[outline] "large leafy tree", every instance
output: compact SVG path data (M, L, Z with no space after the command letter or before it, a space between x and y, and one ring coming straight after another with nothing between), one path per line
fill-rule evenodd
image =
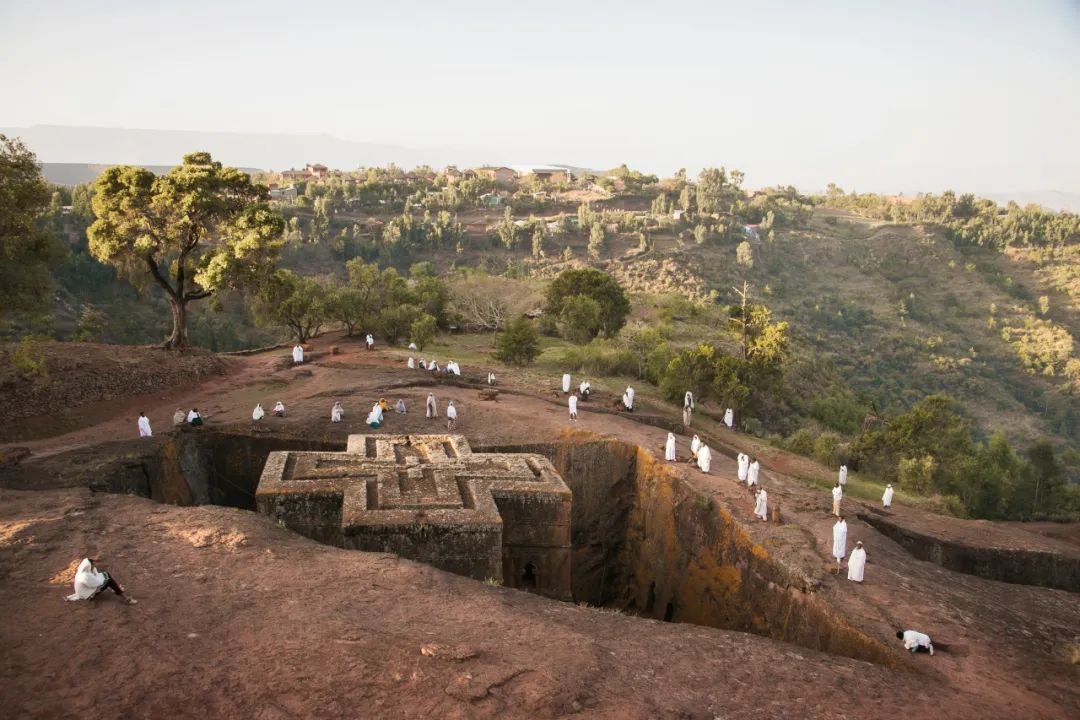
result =
M46 301L52 284L50 269L64 254L57 240L37 222L49 206L50 192L41 174L35 155L17 138L8 138L0 133L0 317L37 309Z
M97 179L92 204L97 219L88 230L90 252L101 262L110 264L137 282L153 281L164 290L171 308L173 329L165 347L180 348L187 346L187 306L192 302L204 299L224 289L246 290L267 282L275 267L282 243L283 219L267 204L268 192L264 186L253 184L248 174L214 161L208 152L186 154L182 164L161 177L134 165L109 168Z
M560 317L564 306L570 299L580 295L593 299L600 306L599 330L608 337L614 336L624 325L630 310L630 302L622 286L610 274L590 268L564 270L546 289L546 312L556 318Z

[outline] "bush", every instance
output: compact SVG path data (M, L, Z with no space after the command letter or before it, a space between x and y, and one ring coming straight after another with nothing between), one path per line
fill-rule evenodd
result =
M804 427L799 429L795 432L786 440L785 444L788 449L793 452L808 457L812 455L813 453L816 436L812 430Z
M839 455L838 451L841 439L840 436L832 432L822 432L813 443L813 457L822 464L831 467L839 465Z
M921 457L907 458L901 458L898 463L898 483L905 491L915 494L927 494L932 486L935 465L934 458L928 454Z
M589 268L564 270L548 287L546 293L546 312L555 317L560 317L565 302L575 296L584 295L596 301L600 308L600 330L610 338L622 328L630 311L630 302L622 286L611 276L604 272Z
M522 316L507 323L504 331L496 338L496 349L493 356L498 360L507 364L524 365L533 362L540 352L538 334L530 321Z
M637 359L631 351L615 346L610 341L596 340L586 346L578 348L566 348L559 360L560 364L572 372L581 372L595 376L635 375L637 371Z
M419 350L423 350L425 346L432 341L436 334L437 322L435 318L427 313L423 313L420 317L413 321L410 326L410 341L416 344Z
M411 305L400 305L384 309L379 315L377 325L380 333L388 344L397 345L401 339L409 334L412 325L423 313L418 307Z
M25 377L37 376L44 377L48 375L44 354L37 340L30 336L24 336L16 347L12 350L11 355L12 364L19 374Z
M742 428L745 433L757 437L763 437L765 433L764 425L757 418L744 418L742 421Z
M577 344L585 344L594 338L599 333L601 310L599 303L586 295L576 295L565 300L559 317L558 326L562 337Z

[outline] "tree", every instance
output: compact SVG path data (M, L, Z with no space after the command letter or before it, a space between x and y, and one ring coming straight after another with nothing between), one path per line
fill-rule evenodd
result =
M599 260L607 245L606 234L603 225L597 222L592 225L589 232L589 240L587 246L587 252L591 260Z
M284 222L269 206L267 188L253 184L248 174L213 161L207 152L187 154L180 165L160 177L140 167L122 166L107 169L96 181L92 207L97 218L87 231L91 255L136 280L145 280L147 275L164 290L171 309L174 330L164 346L171 348L186 347L188 303L207 298L226 288L242 290L265 284L272 274L280 252Z
M328 292L325 286L313 278L298 275L288 270L278 270L267 284L258 304L258 315L263 322L284 326L291 330L298 342L303 343L318 333L327 317Z
M423 350L425 346L433 340L435 336L437 328L436 318L424 312L420 317L413 321L410 326L410 341L416 344L419 350Z
M17 138L8 138L0 133L0 319L20 312L36 310L46 303L52 287L51 269L63 256L63 249L53 236L39 227L36 221L43 215L50 201L49 190L41 174L35 155Z
M754 256L753 249L749 242L744 240L737 246L736 253L736 258L738 264L749 269L753 267L754 261Z
M355 287L344 286L330 293L327 299L326 310L327 318L341 323L346 329L346 336L350 337L354 335L355 331L362 319L366 317L363 293Z
M388 344L395 345L404 337L408 336L414 323L424 315L421 309L411 304L393 304L384 308L379 314L377 321L377 329Z
M609 337L614 336L623 326L630 311L630 302L622 286L610 275L602 271L591 268L565 270L550 283L545 293L546 303L546 312L553 317L560 317L564 303L568 298L578 295L590 297L598 303L601 311L600 322L600 332Z
M600 328L601 309L599 304L590 297L583 295L577 295L569 298L564 302L558 320L559 332L565 339L578 344L584 344L596 337Z
M507 364L524 365L533 362L540 352L539 343L539 337L533 325L527 318L519 317L508 322L504 331L496 339L495 359Z
M535 260L539 260L543 255L543 247L545 238L545 234L542 226L538 225L534 228L532 238L532 255Z

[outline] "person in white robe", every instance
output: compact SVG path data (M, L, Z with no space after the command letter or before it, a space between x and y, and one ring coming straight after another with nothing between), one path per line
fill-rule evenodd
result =
M891 484L887 484L887 485L882 497L883 507L886 508L890 508L893 498L894 492L893 488Z
M331 411L331 421L334 423L338 423L342 421L343 415L343 407L339 401L335 401Z
M578 404L579 398L576 391L569 396L568 400L569 418L571 422L576 422L578 419Z
M838 481L841 486L846 485L848 470L846 464L842 464L839 470Z
M374 350L374 342L375 344L374 338L372 334L368 333L365 338L367 350Z
M684 397L684 408L692 411L695 407L693 393L690 391L686 391Z
M257 404L252 413L252 420L256 422L260 420L266 415L261 403L257 403Z
M302 345L298 343L293 349L292 354L294 365L298 365L303 363L304 359L304 349Z
M759 484L760 470L760 464L756 457L753 457L748 467L747 482L749 488Z
M95 561L85 557L80 563L77 569L74 581L74 593L65 597L68 601L91 600L106 589L112 589L115 594L130 604L136 604L137 600L125 594L123 587L106 572L101 571L95 567Z
M434 373L438 373L440 370L439 366L436 360L431 360L428 367L429 370Z
M831 490L832 498L832 513L838 517L840 514L840 506L843 495L843 491L840 485L839 480Z
M631 386L627 386L625 393L629 400L628 409L632 409L634 403L635 397L635 389Z
M418 350L417 344L414 342L410 342L408 346L408 350L414 351Z
M461 371L460 366L456 361L452 361L448 370L454 374L454 375L459 376L461 375Z
M749 456L740 452L737 456L738 473L737 477L740 482L746 482L747 480L749 469Z
M178 408L173 416L173 422L174 426L179 426L184 424L187 420L186 414L182 409Z
M376 402L373 406L372 413L377 419L380 424L385 421L384 410L381 402Z
M767 493L764 488L760 488L757 492L755 502L754 515L763 521L767 521Z
M568 394L570 392L571 382L571 374L565 372L562 377L562 390L564 394Z
M847 528L846 522L841 515L834 525L833 530L832 554L836 559L839 566L846 554Z
M690 427L692 423L692 411L689 407L684 407L682 413L682 423L685 429Z
M403 415L407 413L406 406L404 400L399 398L396 403L395 410L397 414L403 414Z
M420 358L418 365L418 368L424 370L422 369L427 369L427 365L426 362L424 358Z
M734 413L732 408L727 408L724 415L723 420L724 423L729 430L733 428Z
M487 383L492 386L496 384L496 377L493 372L489 372L487 378Z
M673 432L668 432L665 448L665 460L673 463L676 459L676 438Z
M692 459L696 460L697 454L701 447L702 443L698 435L694 435L691 441L690 446L690 451Z
M848 563L848 580L863 583L866 560L866 553L862 542L858 540L849 558Z
M579 389L579 396L583 399L587 400L591 392L591 382L587 379L580 384Z
M199 427L204 425L204 419L196 408L192 408L187 415L187 423L192 426Z
M370 427L377 430L381 425L382 421L381 416L381 408L375 406L366 418L365 423Z
M426 409L426 418L439 418L436 400L433 393L429 393L426 400L425 411Z
M407 360L407 368L410 369L415 369L415 366L416 367L414 358L411 355Z
M628 392L624 392L622 399L622 403L624 408L628 411L632 411L633 407L633 397Z
M150 422L145 413L140 413L138 421L139 437L152 437L152 432Z
M711 451L707 445L703 444L702 445L697 454L697 463L700 470L705 473L709 473L711 466Z
M912 630L898 630L896 633L897 638L902 640L905 648L914 653L924 650L929 652L930 656L934 656L934 648L930 637L923 633Z
M456 407L453 400L449 401L446 409L447 423L447 430L452 431L456 425L456 421L458 416Z
M277 417L284 417L286 414L286 410L283 402L279 400L276 403L273 409L273 414Z

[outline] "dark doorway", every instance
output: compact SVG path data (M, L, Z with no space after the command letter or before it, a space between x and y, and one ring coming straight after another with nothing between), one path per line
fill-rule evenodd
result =
M536 567L530 562L525 565L521 580L521 586L524 588L535 589L537 585Z

